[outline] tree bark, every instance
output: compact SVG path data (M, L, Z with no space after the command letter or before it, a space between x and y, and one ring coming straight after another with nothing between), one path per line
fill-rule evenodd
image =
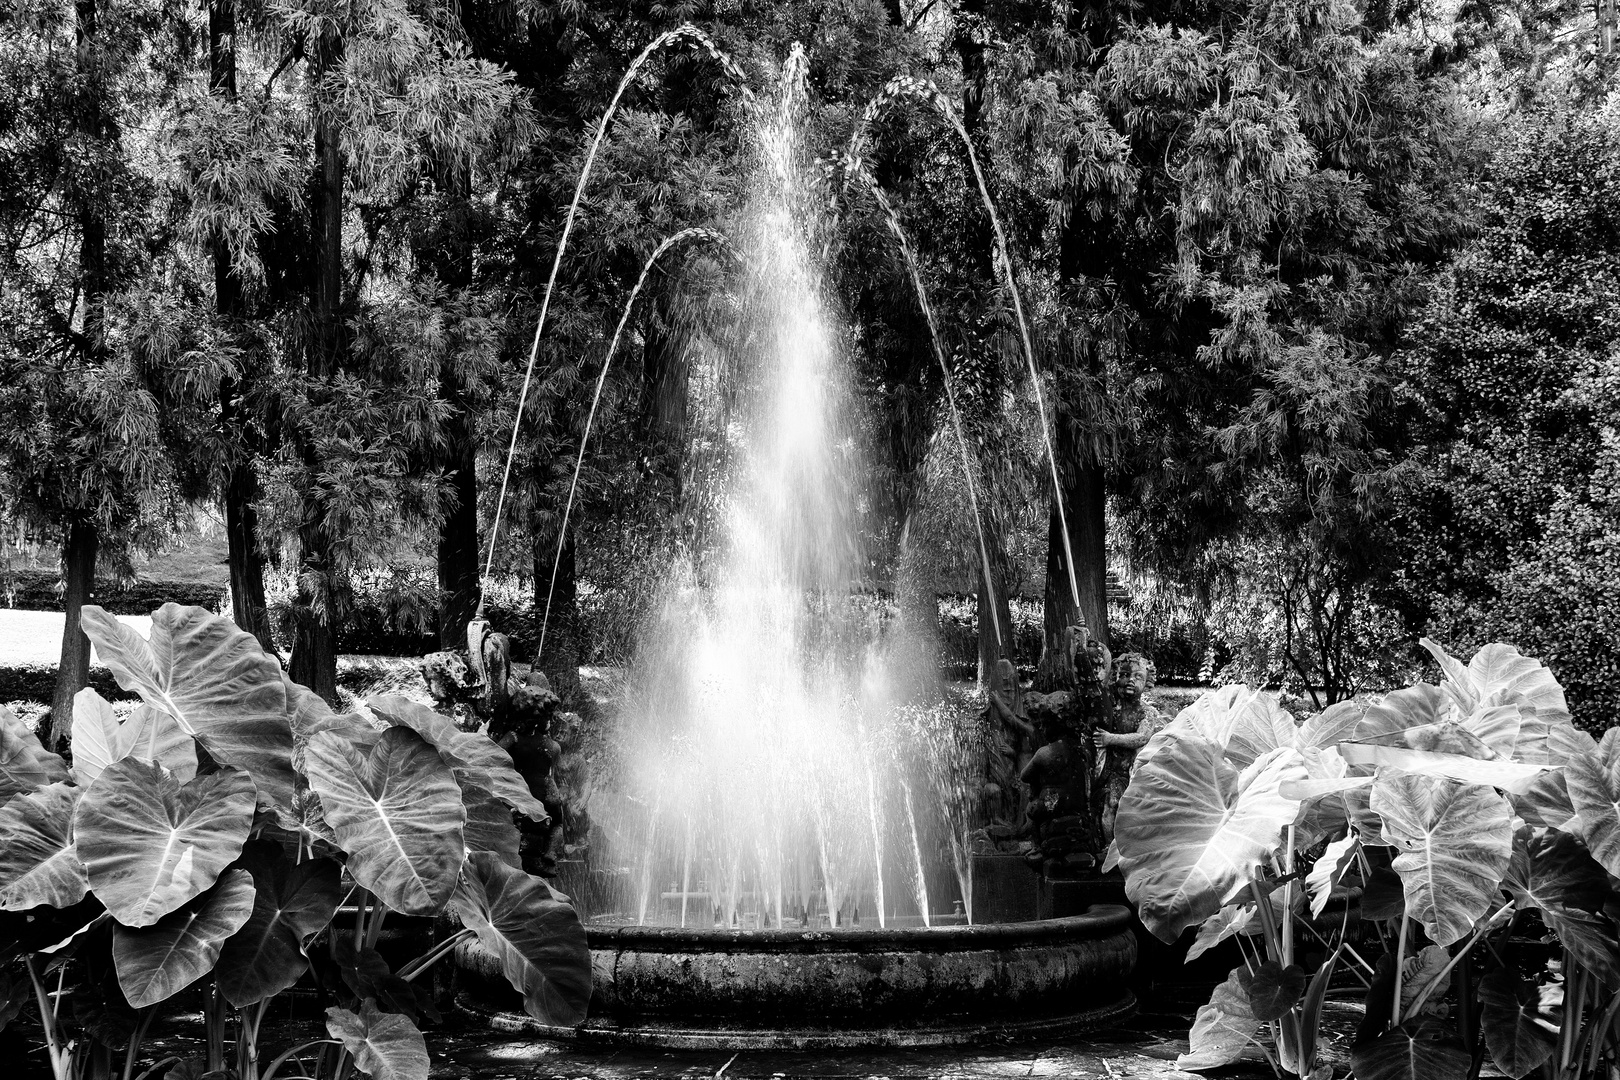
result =
M70 510L63 527L64 631L56 683L53 691L49 743L54 749L65 745L70 735L73 697L88 683L90 645L80 626L80 611L92 592L100 535L93 519ZM107 230L104 204L99 192L91 191L78 208L80 289L84 298L84 334L91 355L84 358L89 362L97 362L103 349L102 300L107 288ZM85 81L76 112L77 129L87 142L97 143L107 135L97 51L98 0L79 0L75 3L77 62Z
M306 367L317 384L316 394L324 393L336 373L342 348L341 300L342 270L343 168L339 119L322 83L343 61L344 42L339 32L328 24L317 45L313 74L317 109L314 146L318 172L311 199L312 235L315 248L313 294L314 321L307 346ZM299 583L295 604L295 637L289 668L290 676L335 706L338 702L336 682L336 626L339 570L335 565L318 474L321 464L311 438L306 434L299 436L307 477L300 537Z
M476 470L476 447L471 429L468 405L460 384L451 370L441 371L441 393L454 409L445 426L449 450L449 481L455 504L440 524L437 554L438 581L440 593L440 641L442 649L465 649L467 625L477 609L480 586L480 552Z
M71 730L73 702L76 693L87 685L91 647L88 639L81 629L81 609L92 597L99 536L97 526L89 520L75 520L66 527L62 551L65 623L57 678L53 694L47 746L58 750L69 742Z
M437 554L440 644L445 650L466 648L466 627L477 610L480 594L480 551L476 465L477 443L472 417L473 404L452 358L440 369L439 394L452 408L444 426L447 453L445 464L454 504L440 523ZM432 259L436 275L447 288L459 291L471 289L474 279L474 247L470 221L472 177L470 167L453 164L451 182L457 201L457 212L448 216L439 254Z
M576 551L574 535L571 530L559 556L556 536L537 540L534 548L535 568L535 613L537 618L545 616L548 587L551 591L550 613L546 620L545 637L538 649L534 664L545 676L565 708L577 709L584 703L578 670L583 655L577 601ZM555 586L551 584L554 559L556 563Z
M236 380L225 380L220 390L221 422L228 437L235 436L236 453L228 467L222 496L226 521L228 553L227 558L234 619L239 627L253 635L268 654L275 655L263 578L264 557L258 542L257 501L260 491L256 467L251 456L252 442L249 421L241 410L240 387ZM237 94L235 48L236 25L235 0L209 0L210 94L233 102ZM217 314L229 325L242 315L244 304L242 284L224 237L215 236L212 243Z
M1056 688L1059 660L1064 644L1064 631L1083 620L1093 637L1110 646L1107 616L1106 547L1106 485L1103 471L1099 466L1080 464L1072 450L1060 471L1063 481L1063 505L1066 512L1076 569L1075 580L1079 595L1079 607L1075 603L1059 515L1055 502L1049 513L1047 564L1044 598L1043 652L1036 686L1047 693Z
M976 618L978 633L978 679L981 685L992 685L998 661L1005 658L1018 663L1013 634L1010 600L1006 587L1008 560L1001 531L983 514L984 541L993 579L985 581L983 561L978 562L976 606Z

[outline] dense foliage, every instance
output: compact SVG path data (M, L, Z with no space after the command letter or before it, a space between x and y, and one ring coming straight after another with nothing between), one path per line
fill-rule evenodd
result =
M680 244L647 272L603 393L568 529L561 518L608 342L652 251L681 229L705 227L744 247L763 157L749 109L788 93L791 45L804 44L798 180L860 404L854 434L866 453L863 587L898 595L974 591L980 660L1035 661L1078 616L1108 636L1108 565L1155 584L1139 610L1115 608L1125 640L1152 644L1165 596L1192 603L1181 668L1281 685L1327 704L1398 678L1427 629L1459 641L1507 635L1556 663L1583 722L1602 723L1615 604L1599 568L1614 550L1611 304L1615 158L1612 38L1569 3L1486 10L1302 0L1104 5L989 0L645 5L371 0L360 6L28 0L0 25L0 235L0 514L61 546L70 631L102 567L160 541L186 505L218 505L229 537L233 617L268 647L284 622L292 677L332 703L339 638L376 637L377 607L456 642L481 595L485 562L554 628L540 662L568 698L578 661L624 652L671 556L712 543L709 473L717 440L698 423L705 380L736 369L749 287L721 243ZM67 634L51 738L63 742L89 643ZM1042 598L1043 643L1008 632L1017 596ZM606 106L617 100L562 254L565 220ZM688 20L695 26L643 60L632 82L619 82L643 48ZM498 494L510 478L499 535L490 537Z
M1423 475L1400 508L1401 544L1391 592L1409 623L1457 639L1509 638L1546 660L1569 689L1577 720L1599 733L1620 713L1620 595L1613 571L1620 538L1616 483L1620 406L1620 110L1613 103L1591 114L1555 106L1520 119L1506 129L1507 141L1481 180L1480 234L1438 278L1427 310L1405 333L1409 344L1400 356L1412 426L1422 444Z
M425 1080L430 1062L417 1021L437 1018L431 994L412 983L462 940L473 936L495 957L533 1016L558 1025L581 1022L590 993L590 965L580 918L544 881L522 872L514 813L544 820L546 812L500 746L400 697L371 701L372 715L335 714L316 696L289 680L251 635L203 609L167 605L155 612L149 640L97 607L85 608L86 627L123 688L139 693L143 705L123 720L90 688L75 697L70 768L11 714L0 708L0 832L0 1027L31 1000L37 1008L55 1080L104 1075L112 1051L123 1052L128 1076L156 1007L206 978L207 1055L183 1069L244 1080L269 1080L290 1056L317 1057L312 1075L343 1077L352 1064L372 1076ZM293 1048L261 1066L257 1032L269 1002L313 967L317 984L340 1003L327 1010L328 1039ZM388 912L424 917L452 911L464 928L395 972L376 948ZM227 1061L224 1024L234 1010L238 1029L235 1057Z
M1562 689L1547 668L1504 644L1487 645L1465 665L1425 639L1444 675L1440 684L1419 683L1370 703L1344 701L1299 723L1267 695L1238 685L1213 691L1185 710L1144 747L1117 816L1116 857L1144 925L1167 942L1196 927L1189 959L1236 935L1245 958L1198 1013L1182 1068L1209 1069L1228 1064L1267 1028L1279 1075L1315 1078L1323 995L1341 965L1367 985L1366 1013L1351 1051L1359 1080L1465 1080L1487 1052L1501 1072L1517 1079L1545 1065L1561 1080L1609 1075L1620 1055L1613 1023L1620 980L1620 942L1614 917L1620 734L1611 729L1600 744L1572 724ZM1518 955L1537 923L1562 952L1553 966ZM1356 949L1370 921L1387 948L1373 966ZM1454 989L1460 1008L1448 1016L1447 999Z

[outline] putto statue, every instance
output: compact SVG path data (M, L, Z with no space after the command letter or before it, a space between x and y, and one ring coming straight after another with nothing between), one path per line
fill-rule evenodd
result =
M1114 821L1120 799L1129 783L1137 753L1168 720L1163 713L1144 699L1144 693L1154 685L1155 671L1152 662L1141 653L1130 652L1115 659L1110 686L1112 699L1106 726L1099 726L1092 737L1096 753L1096 803L1099 838L1105 847L1112 841Z
M1016 669L1011 661L1003 659L997 663L995 679L988 691L982 718L986 747L984 784L982 790L984 810L987 819L986 836L994 844L1014 842L1024 826L1028 802L1021 778L1021 772L1032 756L1039 740L1035 726L1031 723Z
M1165 717L1142 697L1153 684L1153 664L1139 652L1116 657L1081 624L1065 631L1063 652L1054 667L1062 687L1050 694L1026 693L1019 698L1028 717L1040 727L1044 744L1020 764L1019 777L1029 791L1024 827L1014 833L1030 864L1049 878L1082 876L1095 870L1111 840L1118 802L1128 784L1136 753L1165 722Z
M494 631L486 619L476 617L468 626L468 653L444 651L422 658L422 675L440 711L456 717L464 726L484 726L489 737L507 751L535 798L542 803L551 820L539 823L519 818L522 864L525 872L549 878L556 875L558 861L564 852L564 827L575 833L579 824L558 782L558 768L565 754L557 737L563 728L579 724L577 715L560 711L560 702L541 672L510 661L511 644L507 635Z

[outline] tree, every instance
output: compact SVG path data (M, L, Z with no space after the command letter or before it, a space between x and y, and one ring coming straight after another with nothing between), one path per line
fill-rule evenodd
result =
M1393 524L1401 567L1387 592L1413 633L1448 633L1453 640L1503 638L1539 655L1569 688L1572 711L1584 725L1609 724L1615 709L1610 558L1614 542L1614 425L1620 334L1620 113L1612 104L1591 112L1555 102L1513 118L1479 188L1480 234L1448 264L1428 305L1408 331L1400 357L1403 413L1418 437L1422 477L1398 505Z
M188 371L175 372L136 327L140 276L147 263L154 215L152 178L134 164L140 127L167 94L165 58L150 45L160 13L144 3L80 0L71 8L46 4L19 11L0 25L0 171L8 177L0 203L0 320L8 329L0 345L0 446L7 483L4 511L56 530L61 537L65 619L62 654L52 704L50 742L65 740L73 696L88 681L89 643L79 628L79 611L93 591L98 562L128 566L128 547L156 534L178 488L163 442L159 399L170 379L203 394L215 390L224 365L184 358Z

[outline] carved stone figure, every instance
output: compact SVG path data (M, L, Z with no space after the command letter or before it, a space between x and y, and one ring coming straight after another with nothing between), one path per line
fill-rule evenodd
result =
M1162 714L1142 699L1152 682L1152 663L1137 652L1116 658L1081 624L1065 631L1063 652L1051 669L1067 681L1064 691L1050 695L1027 695L1026 708L1032 718L1040 713L1049 731L1049 742L1036 753L1021 775L1032 790L1029 816L1035 843L1028 859L1050 877L1072 876L1096 866L1111 840L1118 802L1128 784L1136 751L1166 722ZM1045 702L1062 697L1062 705L1049 709Z
M507 751L534 796L543 804L551 820L538 823L519 817L520 851L525 871L545 877L554 876L563 850L565 826L570 823L570 807L557 782L557 768L564 751L554 732L562 719L571 715L559 713L560 702L542 673L511 662L509 636L493 630L488 621L478 617L468 624L468 653L438 652L422 659L423 676L439 708L460 718L464 724L483 722L490 738Z
M1040 721L1047 741L1027 762L1020 776L1030 789L1029 818L1036 842L1025 858L1049 878L1072 877L1090 870L1096 863L1096 836L1090 806L1090 780L1093 752L1082 731L1077 699L1062 691L1043 696L1030 710Z
M987 824L986 834L993 843L1012 842L1023 827L1027 800L1019 778L1021 771L1033 752L1036 730L1027 717L1016 669L1009 660L998 661L995 681L989 689L983 717L986 746L985 777L982 793Z
M1104 846L1112 841L1114 821L1120 799L1128 785L1138 751L1166 724L1167 718L1144 698L1145 691L1152 687L1155 673L1151 661L1141 653L1126 653L1115 660L1111 683L1112 703L1108 724L1097 729L1093 737L1097 755L1097 823L1099 836Z

